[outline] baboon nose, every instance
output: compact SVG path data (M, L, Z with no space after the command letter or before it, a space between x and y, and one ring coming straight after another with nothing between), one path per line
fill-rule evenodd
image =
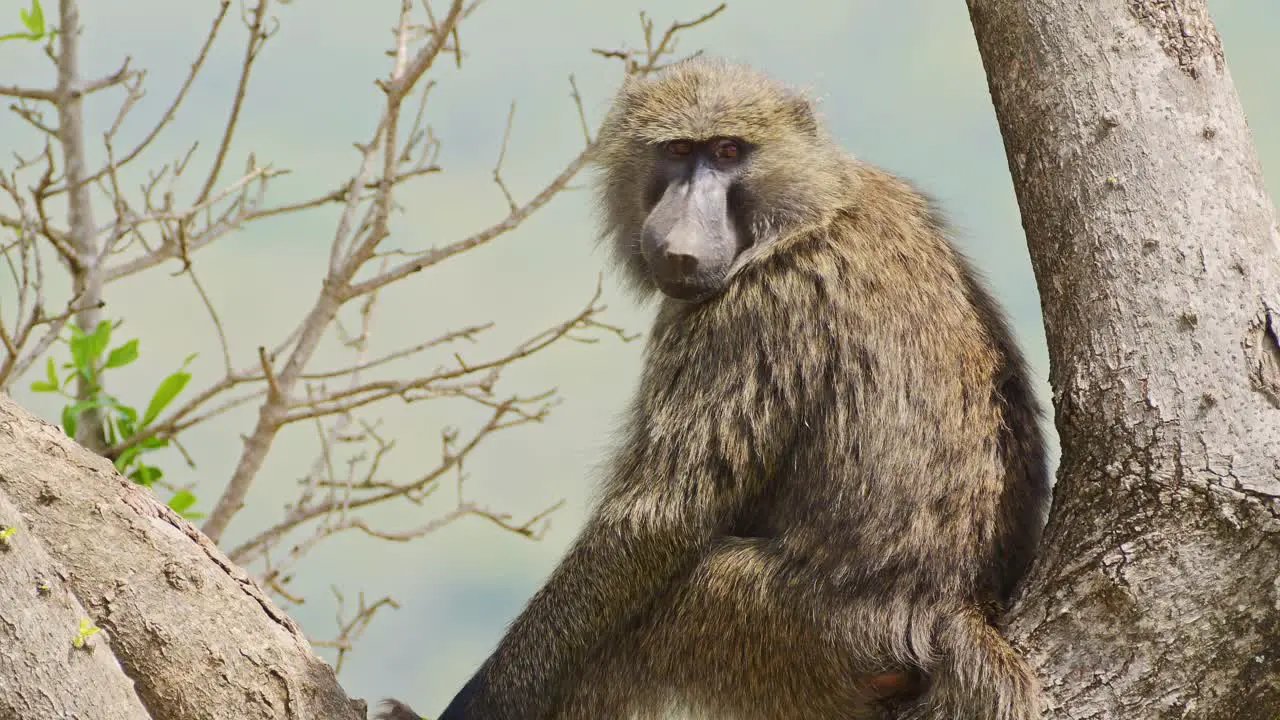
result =
M686 277L695 274L698 268L698 260L696 256L677 252L666 251L664 254L664 259L673 274Z

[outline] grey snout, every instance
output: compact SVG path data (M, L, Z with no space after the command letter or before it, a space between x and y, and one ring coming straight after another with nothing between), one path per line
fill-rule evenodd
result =
M680 222L663 238L656 240L657 260L655 271L665 279L672 280L689 279L698 273L701 264L699 252L706 249L699 246L698 227L689 227L687 222Z
M642 229L641 252L660 289L669 296L685 299L702 298L720 287L738 250L738 238L728 215L726 180L713 173L697 173L691 182L672 183L650 213Z

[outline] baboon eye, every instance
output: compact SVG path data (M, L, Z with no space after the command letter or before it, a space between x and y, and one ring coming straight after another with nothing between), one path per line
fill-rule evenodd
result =
M714 151L717 159L724 160L733 160L738 158L741 149L736 141L726 139L718 142L715 147Z
M675 140L667 143L666 150L669 155L680 157L684 157L690 155L693 151L693 142L688 140Z

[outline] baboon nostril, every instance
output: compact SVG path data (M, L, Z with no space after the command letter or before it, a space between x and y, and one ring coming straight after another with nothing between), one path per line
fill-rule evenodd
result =
M686 276L694 274L698 268L698 260L696 256L687 254L666 252L663 257L673 272L678 275Z

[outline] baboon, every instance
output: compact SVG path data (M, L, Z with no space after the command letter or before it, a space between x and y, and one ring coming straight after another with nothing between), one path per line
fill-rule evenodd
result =
M1003 315L951 239L931 200L906 183L843 152L822 128L810 100L749 68L717 60L693 58L650 78L626 80L600 132L595 156L603 230L632 289L642 298L661 297L638 389L593 514L567 554L439 720L603 720L688 715L739 720L840 719L879 716L887 694L905 703L904 716L942 720L1032 720L1040 716L1035 675L996 628L1039 543L1050 494L1039 406ZM385 718L417 718L404 706L390 703Z

